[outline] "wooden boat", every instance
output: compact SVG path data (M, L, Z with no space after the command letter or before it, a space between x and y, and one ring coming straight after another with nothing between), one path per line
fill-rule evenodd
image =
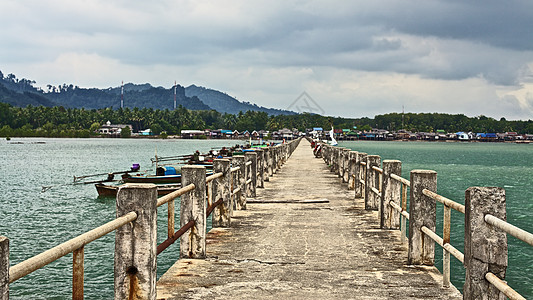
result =
M181 174L177 174L175 175L133 175L123 176L122 181L126 183L181 183Z
M118 190L119 186L117 185L107 185L99 183L95 185L96 189L98 193L98 196L103 197L116 197ZM166 195L181 188L181 185L177 184L172 184L174 185L165 185L157 186L157 190L158 196Z
M126 183L153 183L157 184L170 183L181 183L181 174L175 174L153 175L133 175L127 174L122 177L122 181ZM208 176L213 174L213 171L209 171L205 174ZM156 173L160 174L159 172Z

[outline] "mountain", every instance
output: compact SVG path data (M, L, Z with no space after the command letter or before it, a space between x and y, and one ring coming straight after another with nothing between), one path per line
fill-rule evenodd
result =
M121 86L106 89L90 88L81 88L77 86L64 84L60 86L47 85L46 91L34 86L35 82L24 78L18 80L14 74L4 76L0 70L0 102L8 103L14 106L24 107L29 105L36 106L62 106L66 108L77 108L96 109L109 107L120 108L122 97L124 107L134 108L173 109L174 105L174 88L155 87L148 83L142 84L126 83L123 88L124 92L121 97ZM193 85L186 88L180 85L176 85L176 104L191 110L209 110L213 109L223 113L237 114L241 111L245 112L249 110L265 112L271 115L284 115L297 114L290 111L261 107L251 103L240 101L224 93L210 89Z
M0 102L8 103L13 106L25 107L29 105L36 106L45 106L47 107L58 106L57 104L51 101L47 98L39 94L33 92L25 91L19 92L11 90L4 86L5 85L0 84Z
M146 107L156 109L173 109L174 105L174 93L172 88L168 89L161 87L154 87L149 84L144 84L140 85L129 83L124 85L124 93L121 97L121 87L110 88L106 89L98 89L94 88L88 89L63 85L60 90L56 89L51 92L45 93L45 95L60 105L66 107L94 109L107 107L120 108L122 97L124 107L134 108L135 107L142 108ZM205 104L196 97L186 97L184 88L178 85L176 88L176 104L192 110L210 110L211 108Z
M297 113L291 111L262 107L251 103L238 101L237 99L219 91L193 85L189 85L185 90L185 95L189 97L198 97L201 101L219 112L224 113L236 114L241 111L245 112L249 110L265 112L271 115L292 115Z
M5 77L0 70L0 102L8 103L14 106L19 106L24 107L29 105L36 106L45 106L49 107L53 106L57 106L57 104L41 94L38 89L33 87L34 81L23 79L18 80L14 74L10 74Z

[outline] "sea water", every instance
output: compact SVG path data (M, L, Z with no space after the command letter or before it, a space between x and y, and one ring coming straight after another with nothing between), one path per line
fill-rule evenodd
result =
M0 235L10 238L10 254L11 266L16 264L115 218L115 202L113 198L99 198L93 185L72 185L73 176L128 170L134 163L140 163L142 171L153 167L150 160L154 155L165 156L190 154L197 150L204 153L212 148L233 145L240 142L228 140L165 140L143 139L54 139L34 138L22 139L14 138L10 141L0 140ZM471 186L500 186L507 190L507 221L533 233L533 167L533 145L479 143L377 142L357 141L353 142L341 142L340 146L378 155L385 159L397 159L402 161L402 176L408 178L411 169L428 169L438 171L438 194L464 204L464 191ZM71 299L72 253L10 285L10 299ZM112 233L85 246L85 299L109 299L113 297L113 272L114 234ZM531 275L533 270L533 247L509 236L509 266L507 276L509 284L527 298L533 298ZM463 251L464 219L462 214L452 211L452 245ZM178 245L174 244L158 256L158 276L165 272L178 257ZM452 283L462 290L464 271L462 264L452 257ZM166 237L166 206L158 208L158 244ZM437 219L438 223L437 233L442 233L442 205L438 205ZM441 269L442 250L437 246L437 266ZM46 192L41 192L42 186L55 186Z
M10 239L10 266L14 265L70 239L115 219L115 198L99 198L93 184L81 185L73 185L73 176L77 176L128 170L135 163L139 163L142 171L152 169L146 173L155 174L151 160L155 155L168 156L191 154L197 150L204 153L211 149L231 146L243 141L219 140L102 139L77 139L13 138L9 141L0 139L0 234ZM10 299L70 299L72 294L72 253L18 280L10 285ZM114 234L111 233L85 246L85 272L84 285L85 299L111 299L113 295L113 278ZM179 256L178 242L158 256L158 276L165 272ZM158 244L166 238L167 211L166 205L158 208ZM86 180L100 180L107 176L98 176ZM48 190L42 193L42 186L53 186Z
M437 193L464 205L465 191L468 187L477 186L490 186L503 187L506 192L507 221L533 234L533 163L533 144L453 142L350 141L352 142L341 142L339 146L366 153L370 155L380 155L382 161L393 159L402 161L402 177L409 179L411 170L418 169L433 170L437 172ZM528 299L533 297L533 247L513 237L508 235L508 266L506 278L509 285ZM464 253L464 215L452 210L451 244ZM465 272L462 264L451 255L451 276L452 282L459 290L463 288ZM437 206L437 233L442 237L443 207L439 202ZM436 244L436 265L442 273L442 248Z

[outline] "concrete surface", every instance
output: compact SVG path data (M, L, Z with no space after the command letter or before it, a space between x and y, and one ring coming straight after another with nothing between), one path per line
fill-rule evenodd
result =
M203 260L187 259L179 260L159 279L157 287L158 299L463 299L456 288L442 288L441 276L435 267L407 266L407 246L401 243L399 231L380 230L377 212L364 210L364 199L354 199L353 190L349 191L346 184L341 184L341 179L328 170L322 159L314 158L308 142L303 140L288 161L265 185L265 189L258 189L255 201L278 200L285 203L248 204L246 211L234 211L231 228L211 230L208 235L207 258ZM301 200L326 200L330 203L315 203ZM300 203L286 203L294 200Z

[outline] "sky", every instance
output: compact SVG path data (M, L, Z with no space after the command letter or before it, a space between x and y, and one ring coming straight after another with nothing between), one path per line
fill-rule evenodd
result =
M284 1L272 0L222 0L216 1L160 0L156 1L122 0L1 0L0 5L0 69L5 75L12 73L21 78L36 80L36 86L71 84L82 87L106 88L119 86L121 82L144 83L170 88L176 82L185 87L193 84L222 91L242 101L247 101L261 106L321 113L325 115L356 118L396 112L465 114L470 117L484 115L498 119L517 120L533 119L533 0L417 0L363 0Z

